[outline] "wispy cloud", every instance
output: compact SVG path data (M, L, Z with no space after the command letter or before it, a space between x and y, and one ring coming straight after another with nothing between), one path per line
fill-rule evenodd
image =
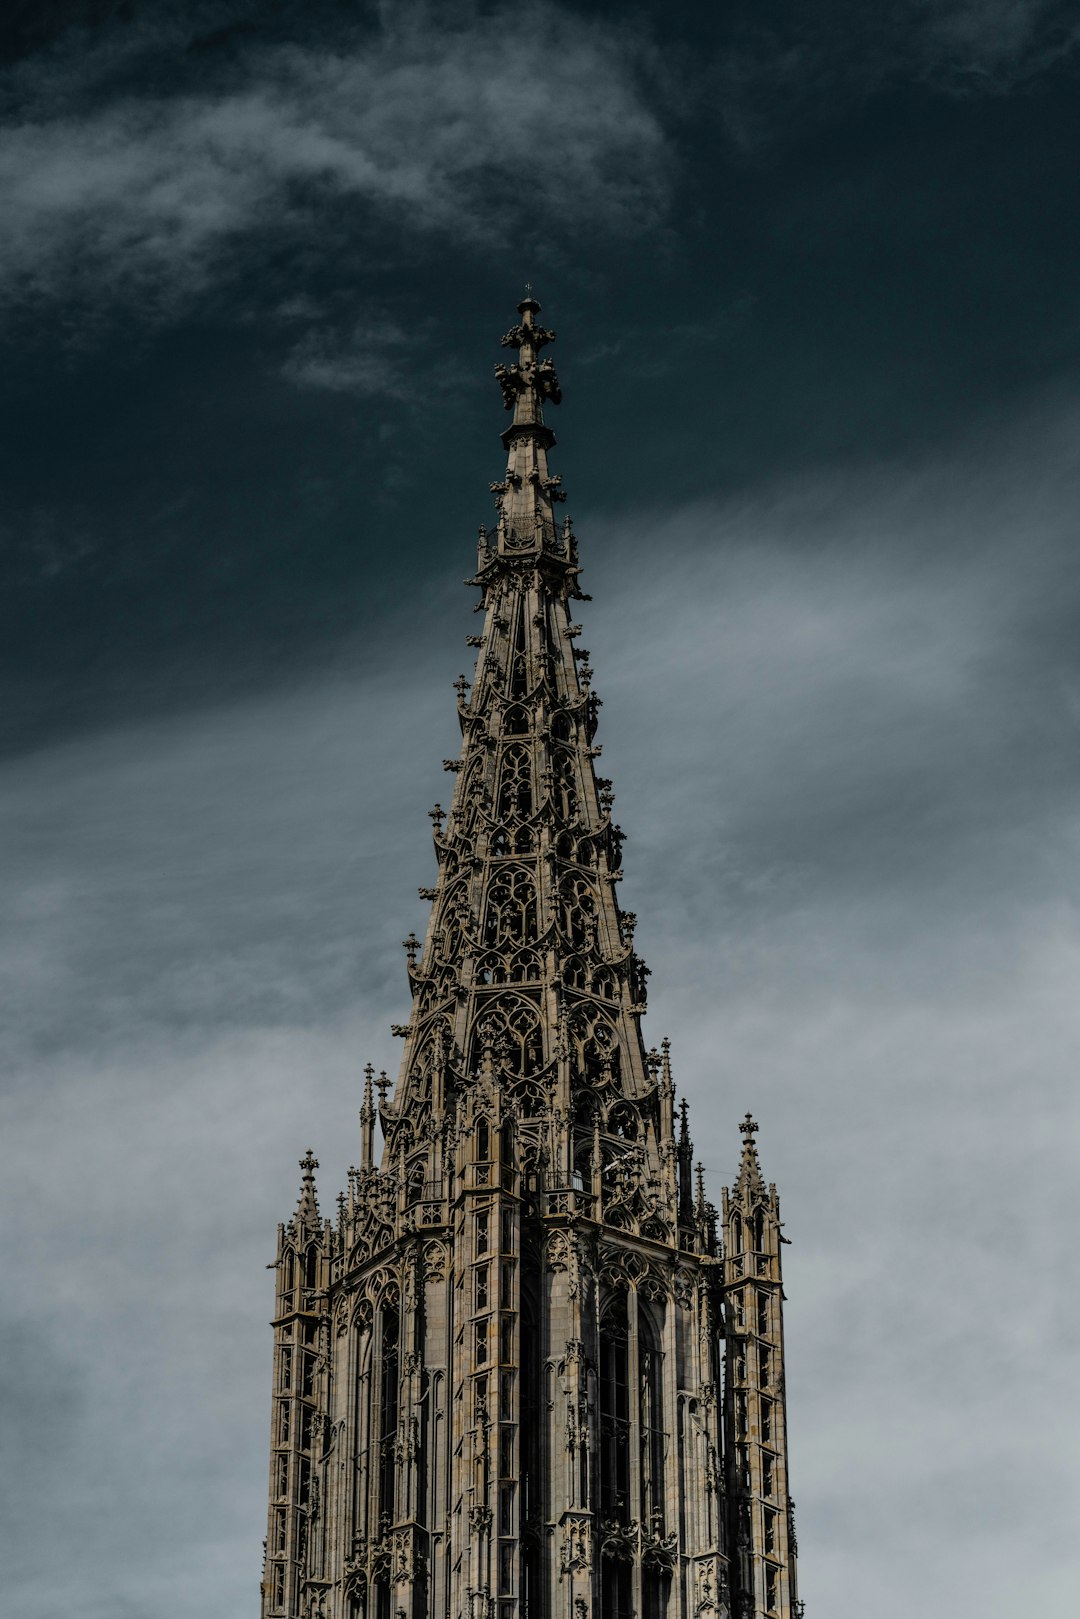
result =
M624 30L619 39L552 4L523 14L511 8L466 20L406 5L372 31L341 30L330 43L240 43L202 88L188 77L154 75L152 90L137 89L117 68L112 37L80 63L69 54L22 66L8 87L9 117L0 156L0 200L6 224L0 251L0 297L81 292L163 306L248 261L253 241L317 231L369 237L391 259L404 243L429 235L479 245L486 231L588 224L593 229L621 231L655 219L666 201L668 155L666 140L640 80L638 59ZM542 50L558 55L558 73L519 70Z
M405 332L395 321L385 318L363 320L343 335L336 329L317 324L306 331L289 355L283 368L284 376L303 386L362 396L373 394L400 399L418 397L420 389L411 367L417 341L416 335Z
M718 111L735 145L749 151L802 128L809 117L835 117L838 108L903 83L916 83L946 95L998 95L1011 93L1077 52L1080 41L1080 23L1069 0L901 0L887 7L862 5L856 0L843 0L783 19L754 8L744 18L736 14L731 35L714 64Z

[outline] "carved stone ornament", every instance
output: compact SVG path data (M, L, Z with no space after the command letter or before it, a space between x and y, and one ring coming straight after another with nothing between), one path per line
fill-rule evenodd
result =
M425 1282L431 1283L443 1281L446 1275L448 1252L445 1243L432 1240L425 1244L423 1254L423 1274Z
M560 1567L563 1574L570 1573L591 1567L592 1558L591 1539L591 1528L588 1520L580 1518L571 1518L563 1526L563 1536L560 1559Z

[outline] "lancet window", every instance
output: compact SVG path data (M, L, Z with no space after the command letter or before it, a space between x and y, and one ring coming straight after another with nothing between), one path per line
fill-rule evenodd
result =
M600 1457L598 1499L602 1519L626 1524L630 1518L630 1441L628 1300L625 1292L617 1292L609 1298L602 1312L600 1338L599 1400Z
M587 988L588 972L585 962L578 956L570 956L563 965L563 981L568 987L583 991Z
M380 1353L378 1365L378 1412L379 1434L377 1498L378 1518L393 1523L395 1515L396 1446L398 1419L399 1377L399 1317L396 1305L385 1305L380 1313Z
M538 981L540 974L540 961L536 952L528 949L521 949L510 955L490 952L481 957L477 965L477 982L482 985L497 985Z
M664 1504L664 1436L663 1408L662 1354L657 1330L647 1306L639 1305L638 1328L639 1419L641 1452L642 1509L640 1521L653 1526L661 1526Z
M562 929L565 937L574 948L580 948L595 943L597 923L597 909L592 883L585 877L567 875L560 884L560 904Z
M556 842L556 853L563 860L575 862L581 865L590 866L594 863L595 851L592 841L588 838L575 839L569 832L562 832Z
M586 1005L576 1011L570 1022L572 1070L577 1079L592 1083L601 1083L617 1077L619 1069L619 1053L614 1026L600 1008Z
M552 750L552 759L556 816L561 819L570 820L576 817L578 803L575 766L573 754L565 747L557 747Z
M527 633L525 621L526 604L523 598L518 605L515 617L514 647L511 664L509 689L512 697L524 697L528 692L527 648Z
M527 944L535 940L537 931L537 913L535 885L529 872L519 866L497 870L491 881L488 892L484 939L485 945L503 947Z
M515 743L504 748L501 767L498 803L498 820L511 821L531 815L533 809L530 753L527 745Z
M441 956L444 961L455 962L461 954L463 929L469 915L468 894L465 882L459 880L448 890L443 907L443 925L441 931Z
M543 1048L538 1009L531 1001L500 997L485 1005L483 1026L478 1030L474 1043L473 1062L477 1061L484 1046L493 1041L501 1061L512 1074L523 1077L541 1068Z

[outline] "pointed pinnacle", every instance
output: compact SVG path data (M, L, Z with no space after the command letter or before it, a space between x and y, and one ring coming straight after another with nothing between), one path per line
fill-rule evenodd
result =
M300 1222L319 1222L319 1211L314 1172L319 1166L318 1161L309 1147L299 1164L303 1172L302 1184L297 1207L297 1217Z
M736 1184L741 1187L764 1192L764 1183L758 1159L754 1137L759 1127L748 1111L739 1125L743 1140L740 1165Z

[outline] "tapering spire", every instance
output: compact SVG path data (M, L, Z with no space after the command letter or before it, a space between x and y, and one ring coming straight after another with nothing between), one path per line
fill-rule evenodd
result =
M495 369L506 409L513 412L513 424L502 435L509 457L503 481L490 486L497 497L499 550L562 549L557 543L551 503L565 499L559 477L548 474L547 453L555 442L555 435L544 422L543 407L546 402L560 403L561 392L551 359L539 359L541 350L555 340L555 333L539 325L536 318L542 307L529 291L517 308L521 320L502 337L502 346L517 350L519 360L513 365L498 364Z
M737 1188L723 1196L723 1253L683 1100L677 1111L669 1041L647 1054L641 1031L649 975L635 948L635 916L619 906L623 832L613 821L612 782L596 775L598 702L574 604L582 600L575 536L551 515L562 494L546 463L554 438L543 411L560 397L531 285L504 340L517 362L496 368L511 420L496 528L480 530L476 576L483 633L466 636L476 667L455 683L461 752L444 762L453 790L430 812L438 877L419 893L432 904L426 932L402 939L410 1001L398 1086L364 1068L360 1168L350 1171L335 1223L321 1224L310 1150L295 1220L279 1228L271 1475L263 1619L295 1619L311 1607L382 1614L618 1617L632 1610L667 1619L686 1613L747 1619L798 1619L787 1491L778 1201L763 1185L747 1114ZM693 1443L668 1445L691 1398ZM378 1168L373 1155L376 1117L385 1141Z
M748 1111L740 1124L743 1144L739 1170L732 1190L734 1195L746 1201L751 1198L765 1195L765 1185L758 1159L754 1136L760 1128Z
M309 1147L299 1164L303 1172L301 1187L295 1218L297 1224L319 1225L321 1220L314 1174L314 1170L319 1167L318 1161L314 1156L312 1151Z
M426 939L405 939L413 1004L409 1023L393 1026L407 1040L398 1088L388 1118L391 1138L410 1136L416 1125L415 1106L441 1111L449 1094L460 1093L482 1072L488 1085L508 1084L516 1107L530 1088L530 1108L553 1119L583 1084L604 1095L643 1098L652 1090L638 1021L645 1008L647 971L633 949L633 917L619 910L615 886L621 875L623 834L613 823L611 783L596 778L594 737L600 705L569 605L582 598L573 532L553 522L553 503L564 498L546 460L555 436L543 419L544 406L561 398L553 367L539 356L555 335L538 323L540 304L529 289L518 307L519 321L501 340L518 354L516 363L495 368L513 423L502 435L507 457L505 478L497 486L499 522L482 536L476 584L483 591L484 633L466 638L478 651L474 672L455 681L463 740L460 757L443 761L454 782L451 805L431 811L439 872ZM574 1173L573 1144L566 1132L550 1149Z
M364 1068L364 1089L362 1106L360 1111L361 1129L361 1169L366 1171L373 1167L373 1147L375 1112L373 1083L374 1073L373 1065L369 1063Z

